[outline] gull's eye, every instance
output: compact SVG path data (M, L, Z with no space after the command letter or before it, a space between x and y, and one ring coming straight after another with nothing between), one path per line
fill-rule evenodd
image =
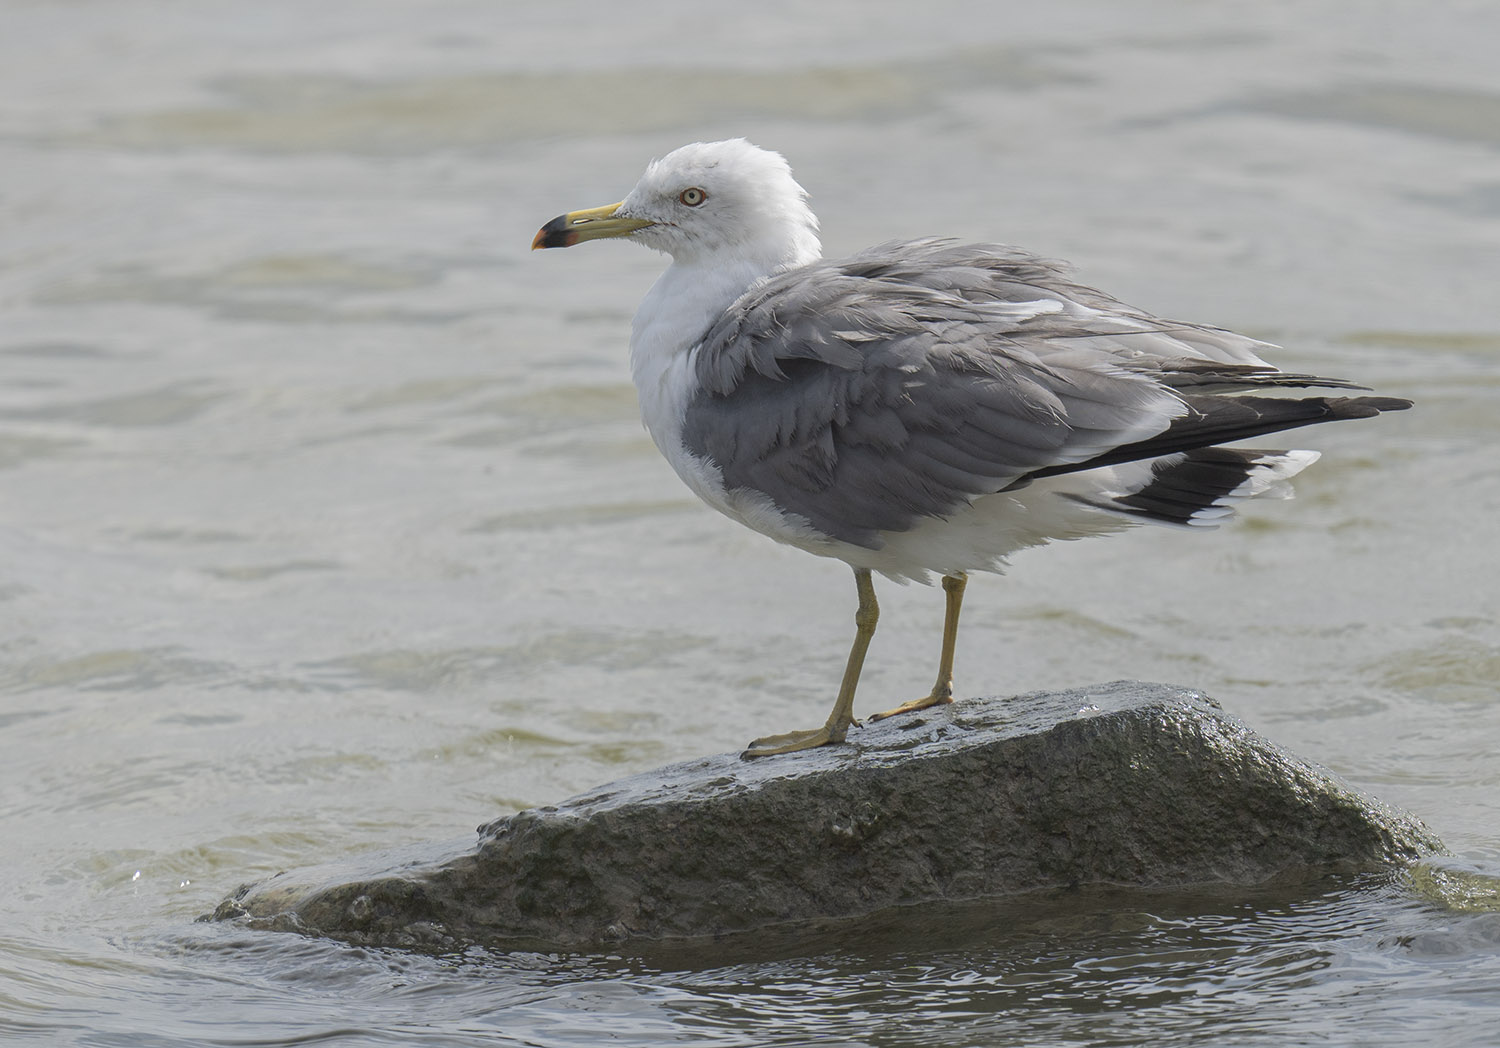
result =
M694 187L690 187L682 192L678 198L681 203L690 207L697 207L707 199L707 195L705 191L700 188Z

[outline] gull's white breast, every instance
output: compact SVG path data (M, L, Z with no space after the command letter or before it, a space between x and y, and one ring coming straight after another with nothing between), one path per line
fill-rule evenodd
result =
M704 502L739 523L775 539L821 555L842 556L831 547L848 548L813 529L805 519L781 511L766 495L742 489L726 491L721 470L711 460L691 454L683 444L682 431L688 404L701 390L695 365L701 337L730 304L765 273L752 266L707 267L674 263L656 282L641 303L633 323L630 354L632 375L638 394L643 421L656 446L681 479Z

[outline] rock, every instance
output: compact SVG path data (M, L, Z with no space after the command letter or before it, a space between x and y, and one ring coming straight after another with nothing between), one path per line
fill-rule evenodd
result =
M855 917L896 906L989 898L1048 888L1101 885L1149 887L1281 883L1405 864L1442 846L1418 820L1374 801L1264 740L1200 693L1161 685L1122 682L1056 693L973 700L861 727L841 746L751 761L724 754L678 764L610 784L557 805L527 810L480 827L478 839L386 856L375 869L323 868L246 885L206 919L231 919L373 943L460 942L582 946L626 939L714 936L818 918Z

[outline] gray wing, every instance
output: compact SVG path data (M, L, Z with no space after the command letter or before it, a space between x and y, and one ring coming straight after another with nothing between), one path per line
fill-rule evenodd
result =
M716 463L728 488L756 490L833 538L878 548L882 531L904 531L927 517L943 517L976 498L1025 482L1027 476L1083 467L1129 447L1129 457L1149 457L1151 443L1172 428L1182 444L1181 419L1207 414L1195 405L1227 390L1269 385L1347 384L1279 373L1255 355L1262 344L1220 329L1160 320L1072 281L1062 266L1013 249L925 240L882 245L841 261L825 261L771 278L745 292L707 333L693 360L701 390L687 405L682 438L687 449Z

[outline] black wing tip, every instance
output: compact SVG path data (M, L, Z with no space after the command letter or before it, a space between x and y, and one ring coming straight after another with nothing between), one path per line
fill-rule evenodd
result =
M1349 419L1373 417L1385 412L1407 410L1413 406L1413 401L1404 398L1382 397L1355 397L1351 398L1332 398L1327 400L1327 404L1334 417L1340 419Z
M1314 397L1291 399L1261 396L1229 396L1201 395L1182 398L1191 410L1155 437L1119 446L1086 461L1039 468L1018 479L1034 479L1077 472L1225 444L1273 433L1327 422L1371 418L1388 411L1406 410L1414 405L1409 399L1386 397Z

